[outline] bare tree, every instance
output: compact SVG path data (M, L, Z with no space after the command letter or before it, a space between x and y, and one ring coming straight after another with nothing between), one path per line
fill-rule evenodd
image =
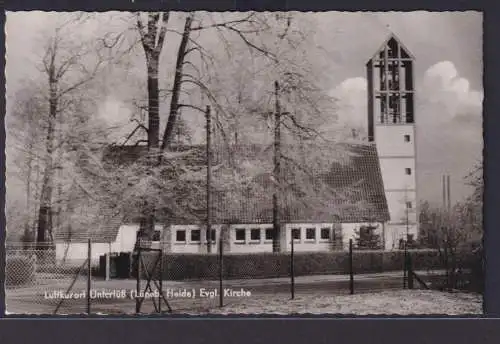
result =
M102 46L96 45L94 41L88 42L74 42L69 36L86 18L80 15L76 15L56 28L54 34L47 41L41 65L41 70L48 83L48 89L46 100L48 104L45 149L40 197L40 203L38 215L37 242L42 243L47 241L47 235L52 236L53 218L53 200L55 189L54 179L56 168L55 153L57 149L57 125L59 117L66 111L74 105L74 93L86 87L96 76L106 59L102 54Z
M278 81L282 86L279 97L283 105L282 123L283 129L283 166L289 173L301 166L294 182L284 186L299 196L300 177L312 185L319 171L324 170L332 160L331 142L323 138L320 126L324 118L334 116L333 100L315 83L316 75L296 51L307 51L300 44L307 41L302 28L294 26L293 18L288 15L277 17L273 14L249 13L216 15L197 12L182 14L182 27L176 31L172 13L150 13L138 15L134 20L139 31L139 37L146 59L148 86L147 123L139 122L133 134L142 131L147 132L148 148L156 146L159 105L157 98L169 101L162 139L159 146L160 158L146 168L136 164L123 169L123 181L128 180L127 195L119 199L135 200L129 204L141 203L141 237L150 238L155 220L163 211L196 214L199 220L204 206L198 202L204 192L204 172L198 166L192 166L178 158L189 152L171 152L179 126L179 115L181 108L185 119L211 104L214 111L215 141L221 143L215 150L227 152L228 164L214 167L215 192L225 190L227 186L239 184L240 199L256 175L252 173L271 163L268 152L251 158L259 168L249 168L242 157L237 162L233 157L239 151L234 142L249 143L241 128L251 119L256 119L262 133L273 127L274 81ZM166 89L163 93L158 78L160 65L159 60L161 51L172 53L175 57L174 70L167 74ZM312 207L319 198L311 195L310 200L303 195L299 201ZM210 46L203 38L217 37L217 46ZM177 35L179 40L177 47L166 34ZM317 186L314 190L322 190L326 199L331 190ZM187 196L186 188L193 189L198 197ZM194 182L179 186L185 178ZM172 168L173 161L182 163ZM216 182L217 177L227 183ZM235 138L241 133L240 141ZM305 183L302 191L308 189ZM299 140L303 143L299 150Z
M16 212L22 213L22 220L18 221L8 221L9 231L20 235L19 229L24 228L23 240L28 240L33 237L34 222L34 210L38 201L40 172L42 167L43 150L40 148L44 141L41 128L46 127L46 122L40 114L46 111L39 90L32 86L24 89L16 94L12 99L13 105L9 114L6 118L7 139L9 150L7 154L9 161L7 165L7 176L8 184L15 185L16 181L22 181L25 194L24 207L15 206L11 203L16 197L14 190L8 192L7 203L7 209L11 212L13 208L17 208Z

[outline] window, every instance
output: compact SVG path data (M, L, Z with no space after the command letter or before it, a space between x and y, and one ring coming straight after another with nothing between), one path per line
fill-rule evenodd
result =
M300 228L292 228L292 238L295 240L300 240Z
M273 236L274 228L266 228L265 233L265 239L268 240L273 240Z
M176 233L176 241L179 242L185 242L186 240L186 231L184 230L177 230Z
M213 229L210 231L211 237L210 235L211 242L215 242L216 240L216 231L217 230Z
M191 230L191 241L195 242L199 242L200 240L200 230Z
M412 173L412 172L411 168L405 168L405 171L406 175L411 175Z
M412 207L412 202L406 202L406 207L409 209L413 208Z
M316 237L316 229L314 228L307 228L306 231L306 239L309 240L314 240Z
M404 135L404 141L406 142L410 142L410 135Z
M250 234L250 239L253 241L260 241L260 229L258 228L252 228Z
M156 242L160 241L161 237L161 231L159 230L155 230L153 234L152 241L156 241Z
M246 233L244 228L239 228L235 230L236 237L236 241L245 241Z
M321 228L321 234L320 232L321 238L321 239L326 240L330 239L330 228Z

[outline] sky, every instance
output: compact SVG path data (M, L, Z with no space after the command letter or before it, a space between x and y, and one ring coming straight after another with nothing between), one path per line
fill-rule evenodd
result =
M420 199L439 203L441 199L441 174L450 174L452 201L457 201L467 196L471 191L464 183L463 177L470 171L475 163L482 161L482 101L483 97L482 74L482 14L473 12L445 12L433 13L421 11L404 13L330 12L296 14L298 19L306 21L310 27L309 44L314 48L309 56L312 63L320 69L326 81L323 85L327 93L338 99L338 116L340 121L349 125L367 127L367 100L365 64L392 31L415 57L417 149L417 185ZM6 67L7 85L7 117L9 113L9 99L28 82L37 71L35 63L41 56L43 34L52 27L61 15L39 12L7 13L6 29L7 61ZM131 110L122 99L123 88L100 103L100 115L111 123L124 121ZM106 23L79 34L91 36L104 30L112 30L112 24L103 13L102 22ZM203 130L200 117L191 124L195 127L195 135ZM116 22L118 26L124 23Z

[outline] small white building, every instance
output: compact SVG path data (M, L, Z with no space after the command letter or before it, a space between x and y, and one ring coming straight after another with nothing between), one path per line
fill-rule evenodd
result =
M136 242L137 232L139 227L134 224L122 224L122 217L118 215L114 215L108 211L104 211L92 221L93 225L76 228L71 228L61 229L56 232L54 241L55 247L56 262L59 264L70 265L81 264L86 260L89 255L89 239L90 241L90 255L93 267L98 265L100 256L107 254L126 252L133 252ZM162 230L162 226L157 226L158 233Z

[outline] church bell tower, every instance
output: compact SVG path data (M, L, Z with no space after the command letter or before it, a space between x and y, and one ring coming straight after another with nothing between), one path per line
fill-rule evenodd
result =
M390 36L367 63L368 99L368 140L376 145L380 163L386 198L388 203L390 218L385 230L385 249L397 248L401 239L407 239L408 235L416 239L418 231L417 214L416 173L416 154L415 101L414 78L413 74L414 58L411 54L394 35Z

